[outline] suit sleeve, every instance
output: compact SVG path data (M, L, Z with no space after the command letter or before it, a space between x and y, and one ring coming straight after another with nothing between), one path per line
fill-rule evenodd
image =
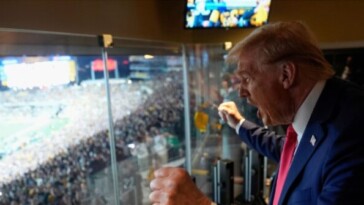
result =
M239 129L239 136L249 147L254 149L261 154L266 156L270 159L278 163L280 158L281 151L283 146L284 138L282 135L278 135L274 132L268 130L268 129L259 126L247 120L245 120L242 125Z

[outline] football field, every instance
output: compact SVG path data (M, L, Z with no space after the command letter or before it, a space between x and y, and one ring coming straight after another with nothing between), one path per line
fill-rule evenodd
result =
M67 124L69 120L64 118L31 118L0 118L0 155L2 156L11 153L20 149L26 146L30 146L34 143L38 142L52 136L52 134L60 130Z

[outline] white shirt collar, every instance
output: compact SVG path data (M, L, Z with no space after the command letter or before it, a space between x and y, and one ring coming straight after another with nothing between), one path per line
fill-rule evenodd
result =
M326 83L326 81L319 81L319 82L315 84L315 85L300 107L299 108L294 118L292 125L298 136L297 137L297 144L299 144L301 140L306 127L311 116L314 108L323 90Z

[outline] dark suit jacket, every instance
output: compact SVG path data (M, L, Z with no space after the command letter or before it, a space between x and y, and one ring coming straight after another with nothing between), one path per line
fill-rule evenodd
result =
M300 205L364 205L364 91L364 89L339 79L334 78L328 80L322 93L318 100L301 140L294 158L284 186L282 192L279 204ZM242 140L262 154L278 162L279 160L284 141L284 136L279 136L246 120L238 132ZM271 200L272 204L275 184L274 179Z

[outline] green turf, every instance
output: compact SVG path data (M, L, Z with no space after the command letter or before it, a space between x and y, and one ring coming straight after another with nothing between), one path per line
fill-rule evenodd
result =
M12 135L22 129L29 126L29 123L23 122L9 122L4 120L0 120L0 142L4 139Z
M69 119L60 118L52 119L40 120L35 118L33 119L6 119L0 120L0 152L3 152L10 148L7 147L15 147L9 146L9 142L12 143L17 144L17 140L21 139L27 141L28 147L32 143L40 141L52 136L52 132L53 133L62 129L69 123Z

